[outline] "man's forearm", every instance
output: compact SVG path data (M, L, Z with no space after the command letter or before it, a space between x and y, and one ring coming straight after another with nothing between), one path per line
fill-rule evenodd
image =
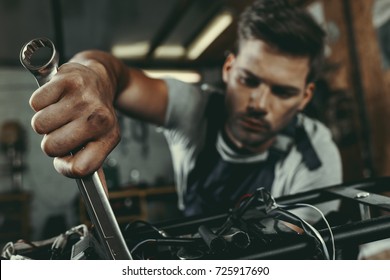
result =
M129 69L120 60L108 53L102 51L96 50L90 50L77 53L69 62L79 63L90 68L91 70L95 71L102 80L106 88L105 93L111 95L111 99L114 104L120 94L127 85L129 81L129 77L128 73Z
M87 85L90 89L94 88L94 93L98 95L97 98L112 105L118 110L128 116L158 125L164 124L167 102L168 90L164 81L159 79L154 79L147 76L142 71L128 67L120 60L108 53L95 50L81 52L71 59L70 62L77 63L87 67L86 72L91 71L96 75L90 75L98 79L98 88L94 85Z

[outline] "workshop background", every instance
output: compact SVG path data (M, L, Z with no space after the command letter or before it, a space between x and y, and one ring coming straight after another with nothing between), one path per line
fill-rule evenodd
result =
M220 84L221 67L227 52L233 49L236 35L235 25L238 15L250 0L72 0L0 0L0 185L0 243L20 238L36 240L53 236L88 219L81 203L75 181L56 174L51 161L40 149L41 136L35 134L29 124L33 113L28 103L30 96L37 86L33 76L22 67L19 61L19 53L22 46L32 38L45 37L53 39L63 63L79 51L92 48L108 51L124 60L126 64L148 70L152 75L167 74L195 83ZM294 5L305 6L325 28L328 33L327 59L323 75L318 83L316 95L307 113L327 123L342 154L345 182L369 177L390 175L390 131L387 127L390 111L390 95L388 91L390 84L390 0L290 0ZM157 127L119 116L119 120L122 127L122 141L107 159L104 167L110 190L110 199L120 224L139 218L155 221L179 217L176 205L171 161L164 137ZM209 30L215 30L215 34L210 36Z

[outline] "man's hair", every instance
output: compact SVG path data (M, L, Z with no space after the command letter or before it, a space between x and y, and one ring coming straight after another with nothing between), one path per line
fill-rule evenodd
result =
M240 43L246 40L253 39L259 39L276 48L283 53L295 56L309 57L310 61L310 68L309 73L306 79L307 83L314 81L318 76L323 59L325 34L324 30L318 25L310 14L304 9L292 6L285 0L255 0L252 5L248 6L241 15L238 24L238 42L237 46L239 52Z

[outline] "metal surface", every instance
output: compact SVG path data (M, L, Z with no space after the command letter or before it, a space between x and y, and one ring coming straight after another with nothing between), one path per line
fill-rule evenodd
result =
M350 220L335 224L331 223L336 249L342 249L350 246L355 247L359 245L387 238L390 238L390 216L384 216L372 218L369 212L369 208L376 210L390 210L390 198L379 194L390 190L390 177L381 177L383 178L368 179L301 193L281 197L276 199L277 203L288 205L299 203L316 204L333 200L338 199L351 201L359 206L364 207L363 217L359 220ZM280 244L276 243L265 250L260 247L258 251L240 257L240 259L295 259L298 254L306 255L311 252L310 245L308 242L302 240L292 241L288 244ZM174 222L166 222L156 226L171 235L187 234L195 231L197 227L202 224L206 224L210 227L215 227L221 225L227 218L229 214L221 214L219 215L204 217L196 217ZM329 230L324 228L318 231L324 236L328 236ZM344 214L350 215L348 213L337 213L337 216Z
M342 186L336 187L334 188L326 189L326 191L342 198L346 198L357 202L361 205L374 206L379 209L386 210L390 210L390 198L382 195L370 192L363 192L361 188L365 186L358 184L355 186L344 187ZM375 191L374 187L371 191Z
M25 44L22 49L20 53L20 60L23 66L29 71L33 74L39 86L41 86L48 82L57 72L59 58L54 45L49 39L45 38L39 38L31 41ZM33 55L39 50L46 48L51 49L51 56L45 64L36 66L32 62Z
M390 237L390 216L361 221L332 228L333 233L336 246L337 249L352 245L358 245L383 239ZM298 242L293 242L285 246L275 246L266 251L256 253L242 257L241 259L286 259L293 258L298 253L306 251L304 250L309 250L310 246L307 242L302 241ZM323 235L327 235L327 229L318 231Z
M76 180L78 187L92 222L94 225L101 243L105 251L107 259L119 259L128 260L132 258L121 232L118 224L97 172L90 175ZM22 49L20 55L20 61L25 68L33 74L39 86L41 86L48 82L57 72L59 58L54 45L48 38L38 38L27 43ZM51 55L47 62L42 65L38 66L33 65L32 60L34 53L43 48L49 48L51 51Z

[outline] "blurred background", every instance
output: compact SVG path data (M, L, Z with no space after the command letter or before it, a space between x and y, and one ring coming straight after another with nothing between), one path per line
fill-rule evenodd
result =
M36 240L53 236L88 219L81 203L75 181L58 175L53 168L51 159L44 155L40 148L41 137L32 131L30 121L33 114L28 102L37 85L32 75L19 64L19 52L23 45L33 38L46 37L53 40L63 62L84 49L101 49L112 53L130 66L142 68L152 75L168 75L193 83L221 84L221 67L227 54L235 45L237 16L251 0L34 0L0 0L0 203L0 242L21 238ZM323 121L330 129L342 155L345 182L366 178L390 175L390 130L386 128L390 113L390 95L388 91L390 80L390 0L289 0L292 4L306 7L327 31L326 62L323 73L318 82L315 98L306 113ZM176 205L171 160L164 137L157 127L119 116L119 121L122 128L122 141L106 160L104 167L110 190L113 208L121 225L133 219L145 219L152 222L179 217Z

